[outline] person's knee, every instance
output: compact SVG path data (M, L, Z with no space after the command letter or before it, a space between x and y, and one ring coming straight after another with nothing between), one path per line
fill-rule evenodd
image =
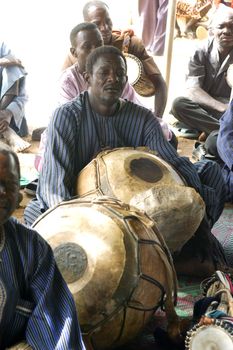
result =
M42 213L39 203L37 199L32 199L28 204L25 209L24 212L24 221L26 225L30 227L35 221Z
M171 114L175 116L176 117L180 115L183 111L187 100L187 98L183 97L177 97L173 102L171 108Z

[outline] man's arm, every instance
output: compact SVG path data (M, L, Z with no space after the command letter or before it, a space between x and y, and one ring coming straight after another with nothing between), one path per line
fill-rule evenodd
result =
M150 75L149 77L155 87L154 106L154 111L155 115L161 118L163 117L163 114L166 106L167 100L167 88L166 83L161 74L156 74L154 75Z
M199 86L195 86L197 87L189 88L187 90L187 96L193 101L200 104L222 113L224 113L226 110L228 106L228 104L223 103L217 100L211 96Z
M37 195L42 205L45 209L49 208L64 200L70 199L74 195L73 191L77 173L76 167L77 163L75 144L76 146L77 128L77 121L73 111L69 106L69 104L66 104L56 109L51 119L47 129L47 137L42 170L39 179L38 190Z
M214 67L212 65L211 50L214 50L213 43L209 42L205 42L197 47L190 58L188 65L186 76L186 93L188 98L197 103L205 106L222 113L227 109L227 104L223 103L219 101L214 97L208 93L208 90L216 86L216 82L214 80L213 71Z

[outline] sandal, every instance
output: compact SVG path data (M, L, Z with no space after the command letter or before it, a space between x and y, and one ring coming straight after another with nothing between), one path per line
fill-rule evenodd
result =
M24 192L30 195L31 196L36 196L36 192L38 183L38 179L36 179L26 185L24 189Z
M175 136L191 139L196 139L198 138L200 133L199 131L194 129L190 129L189 127L184 124L180 122L177 122L171 127L174 132L177 135Z

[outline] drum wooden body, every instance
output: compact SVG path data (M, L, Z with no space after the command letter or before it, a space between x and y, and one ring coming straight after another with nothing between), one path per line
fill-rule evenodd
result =
M146 215L130 211L129 208L117 201L100 197L95 200L74 199L60 204L54 208L49 210L38 219L33 226L48 242L52 246L57 264L71 291L75 300L82 332L95 349L106 349L115 347L125 343L136 336L150 319L154 312L163 302L164 295L173 304L173 294L176 295L176 277L167 247L154 224Z
M186 186L184 181L174 169L166 162L144 148L132 149L134 148L121 148L102 152L81 171L77 179L77 194L80 196L87 196L106 195L114 197L127 204L131 204L138 209L147 213L156 223L160 232L163 236L171 252L177 251L187 242L197 229L204 215L205 210L205 206L203 201L199 194L192 188Z
M126 59L127 65L127 72L129 84L133 86L136 92L140 95L144 97L150 97L154 95L155 93L155 88L153 84L149 78L147 76L145 72L141 61L134 55L126 53L124 53Z
M32 350L32 348L24 342L20 342L22 343L19 343L15 345L12 347L5 349L8 350Z

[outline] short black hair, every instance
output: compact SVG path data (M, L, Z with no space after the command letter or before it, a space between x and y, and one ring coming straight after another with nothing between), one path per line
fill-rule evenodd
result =
M72 47L75 48L76 46L76 39L78 32L86 30L99 30L96 24L94 23L87 22L83 22L77 25L71 30L70 35L70 42Z
M83 8L83 16L84 20L87 20L88 16L88 12L90 7L95 6L101 8L109 9L108 5L105 2L101 1L90 1L86 3Z
M18 175L18 179L20 180L20 165L19 160L17 155L8 145L1 141L0 142L0 153L6 155L4 156L9 156L10 154L13 158L15 162L16 167Z
M117 48L113 46L108 45L104 45L104 46L99 47L94 50L88 55L86 63L86 70L88 73L92 73L94 64L95 64L99 57L101 57L105 54L114 54L121 57L124 60L126 68L127 70L127 66L126 59L123 53Z

